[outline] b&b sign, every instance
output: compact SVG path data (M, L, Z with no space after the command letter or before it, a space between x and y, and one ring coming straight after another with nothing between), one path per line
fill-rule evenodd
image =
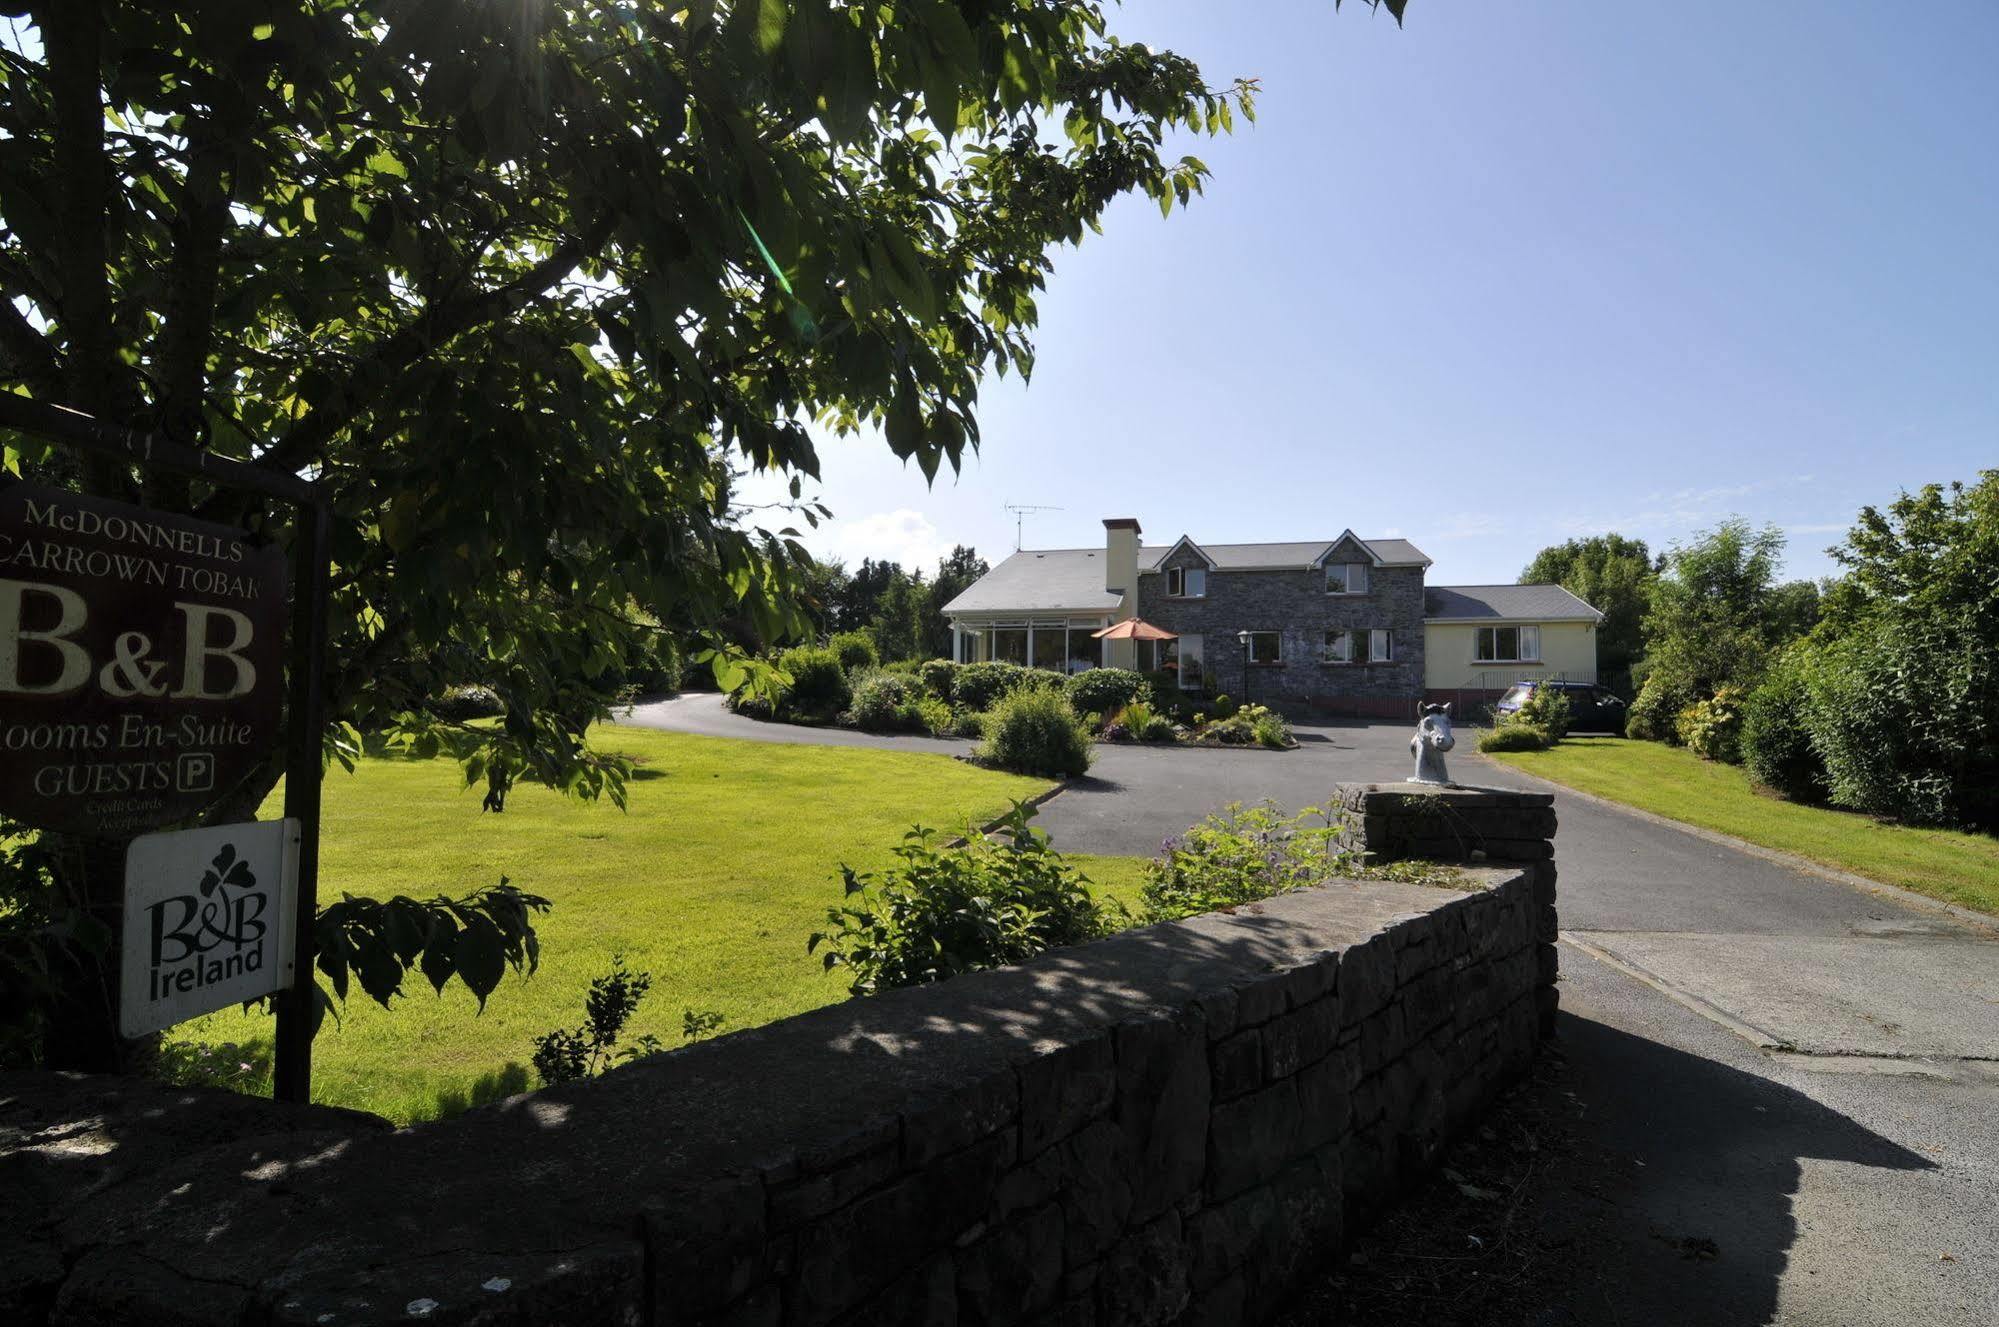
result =
M127 857L122 955L121 1032L135 1038L231 1004L253 999L292 985L300 825L298 820L288 819L147 835L132 841Z
M244 531L22 482L0 487L0 812L38 827L114 838L190 819L231 791L276 744L284 694L283 641L288 578L282 550L252 541Z

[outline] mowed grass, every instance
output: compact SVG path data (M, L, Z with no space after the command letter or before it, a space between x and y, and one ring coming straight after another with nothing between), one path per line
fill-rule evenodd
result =
M426 1119L533 1083L528 1066L536 1035L581 1021L584 994L619 952L654 983L629 1033L680 1044L682 1010L719 1011L726 1031L752 1026L845 998L845 984L806 952L807 938L842 895L837 867L881 868L912 823L926 824L948 837L1050 787L1047 781L987 771L938 755L747 742L618 727L597 730L595 744L642 760L626 812L526 786L512 793L503 814L483 814L450 761L369 760L354 774L330 772L325 791L321 896L460 893L502 878L554 902L541 919L542 967L526 981L508 974L481 1014L470 994L454 982L440 998L413 972L393 1010L384 1011L354 986L337 1027L329 1025L315 1044L314 1099L373 1111L399 1122ZM183 1040L253 1042L268 1038L270 1019L229 1009L178 1029ZM1135 901L1139 864L1118 858L1079 858L1077 864L1116 896Z
M1999 914L1999 839L1986 835L1886 824L1856 813L1791 803L1757 788L1743 768L1704 761L1683 748L1617 738L1568 739L1549 751L1495 754L1490 758L1575 789L1967 907Z

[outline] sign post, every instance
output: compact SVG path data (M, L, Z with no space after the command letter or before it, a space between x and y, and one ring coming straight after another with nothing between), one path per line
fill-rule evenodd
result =
M132 972L152 981L184 947L235 945L236 969L182 966L166 979L236 999L276 992L275 1096L308 1099L315 996L312 923L316 907L331 519L328 494L317 482L116 427L75 411L0 392L0 425L145 467L169 470L288 503L296 510L288 652L278 638L287 621L285 561L277 549L228 526L24 483L0 484L0 809L26 824L91 837L119 838L196 818L233 792L268 758L282 716L286 742L285 820L137 839L127 856L125 986L119 1022L128 1035L165 1026L159 989L134 1005ZM189 922L180 923L178 842L214 832L229 836L232 855ZM230 870L247 860L235 841L260 844L266 869ZM134 955L133 925L156 925ZM259 943L255 969L246 947L253 930ZM244 884L245 873L279 892ZM266 962L286 981L274 988ZM273 834L285 845L270 858Z

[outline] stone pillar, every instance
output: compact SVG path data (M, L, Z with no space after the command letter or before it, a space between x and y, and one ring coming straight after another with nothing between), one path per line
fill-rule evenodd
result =
M1467 865L1518 866L1532 873L1538 973L1537 999L1542 1037L1552 1035L1558 1004L1558 915L1556 903L1557 872L1553 844L1558 825L1552 794L1487 788L1401 783L1341 785L1335 793L1335 807L1345 815L1339 838L1344 846L1379 862L1412 858Z

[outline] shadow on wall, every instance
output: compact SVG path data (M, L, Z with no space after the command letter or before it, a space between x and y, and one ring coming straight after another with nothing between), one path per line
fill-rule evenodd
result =
M1413 907L1437 907L1437 890L1341 885L1235 913L1152 927L1006 969L846 1003L681 1049L584 1082L502 1101L439 1123L389 1133L347 1113L141 1083L0 1074L0 1320L39 1324L56 1308L66 1321L114 1320L142 1305L172 1302L191 1320L403 1320L406 1306L428 1299L453 1321L511 1288L515 1308L544 1304L578 1320L641 1320L735 1301L764 1273L741 1260L741 1234L778 1219L780 1187L799 1220L797 1275L820 1304L914 1304L987 1292L947 1274L954 1234L980 1226L999 1175L1013 1165L997 1113L1018 1110L1017 1150L1029 1156L1038 1131L1050 1159L1068 1154L1051 1120L1076 1129L1125 1071L1108 1030L1368 937ZM1792 1091L1578 1017L1563 1022L1589 1130L1607 1153L1647 1164L1576 1179L1599 1190L1549 1202L1556 1216L1607 1207L1616 1238L1589 1251L1621 1323L1767 1322L1796 1225L1789 1206L1805 1156L1907 1170L1929 1163ZM1133 1152L1131 1121L1116 1114L1075 1134L1088 1170L1048 1176L1058 1196L1079 1183L1090 1200L1054 1222L1056 1249L1147 1221L1177 1225L1165 1181L1201 1171L1203 1154ZM1206 1113L1206 1076L1116 1098ZM1023 1215L989 1236L1024 1240L1021 1267L1048 1232ZM1030 1106L1027 1066L1051 1064L1062 1072L1033 1080L1054 1094ZM1720 1256L1689 1262L1684 1239L1712 1239ZM1601 1296L1574 1306L1584 1322L1607 1321Z

